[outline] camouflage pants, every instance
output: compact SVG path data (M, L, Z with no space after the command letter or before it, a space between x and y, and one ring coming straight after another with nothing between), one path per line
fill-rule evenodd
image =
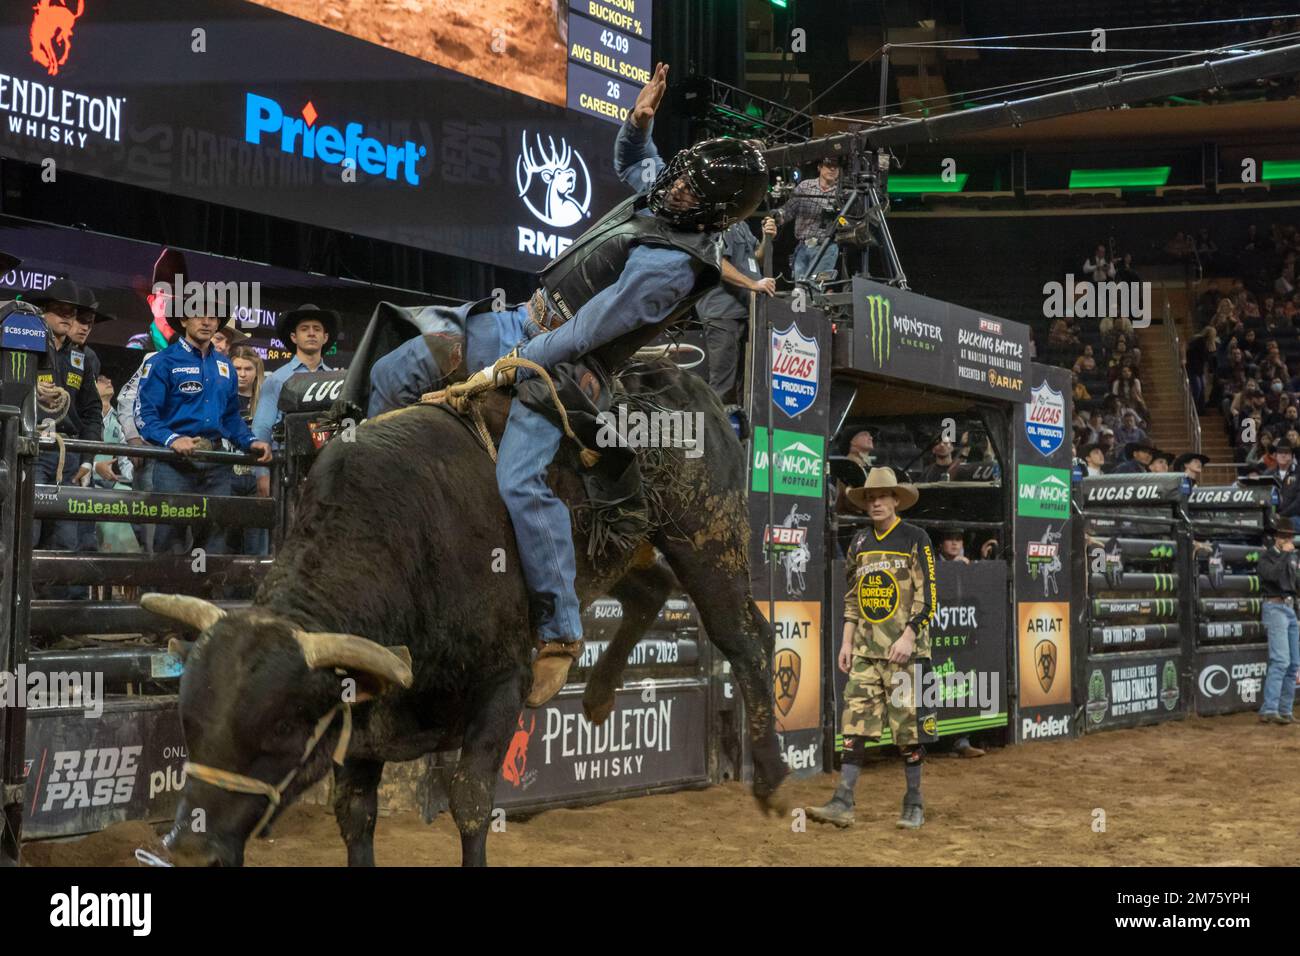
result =
M893 744L902 749L921 743L917 717L917 691L911 676L913 664L895 664L886 660L854 656L844 695L845 708L842 717L842 733L844 737L859 736L874 740L881 738L886 718L889 724Z

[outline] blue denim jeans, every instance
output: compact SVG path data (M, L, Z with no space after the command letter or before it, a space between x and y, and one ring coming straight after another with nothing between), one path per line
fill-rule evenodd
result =
M830 242L826 250L822 255L824 242L822 239L816 246L809 245L806 241L798 244L794 253L793 268L793 277L795 281L808 278L810 269L821 254L817 267L819 273L836 271L839 252L837 243Z
M157 494L171 494L184 493L206 496L230 496L233 474L231 466L196 462L187 467L162 460L155 460L153 464L153 492ZM155 528L154 553L186 553L186 527L182 525L157 524ZM210 522L199 522L190 526L194 534L194 546L203 547L208 554L226 554L225 529L218 528Z
M546 474L560 444L562 432L548 420L516 399L511 406L508 421L498 451L497 482L514 527L524 579L538 610L538 636L545 641L574 641L582 638L581 610L575 589L576 562L569 509L547 485Z
M1265 678L1263 701L1259 713L1292 715L1296 690L1296 677L1300 667L1300 624L1294 611L1289 603L1265 601L1262 610L1262 619L1268 638L1268 665Z
M226 535L227 553L254 556L263 556L269 552L269 530L265 528L248 528L230 528ZM255 473L247 474L232 474L231 495L256 498L257 479Z

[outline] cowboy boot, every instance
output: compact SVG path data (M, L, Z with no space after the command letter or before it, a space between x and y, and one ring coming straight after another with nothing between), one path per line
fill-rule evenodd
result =
M832 824L839 828L845 828L853 826L855 821L853 792L846 785L840 784L827 804L816 807L806 807L805 811L808 817L814 821Z
M528 707L539 707L547 702L561 690L566 682L571 665L580 657L583 646L583 640L571 642L549 641L541 644L532 666L533 678L532 687L526 701Z

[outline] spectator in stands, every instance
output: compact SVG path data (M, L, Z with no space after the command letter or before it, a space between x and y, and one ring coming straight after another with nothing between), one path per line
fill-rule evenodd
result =
M952 445L940 438L931 448L932 461L924 470L921 479L924 483L945 481L949 480L955 464Z
M1170 469L1170 464L1173 459L1172 454L1160 450L1156 450L1152 457L1148 472L1155 474L1161 474L1168 473Z
M1249 466L1257 467L1262 471L1267 471L1276 467L1276 459L1274 453L1275 439L1274 432L1266 426L1259 434L1259 439L1246 456L1245 463Z
M1275 438L1292 428L1300 428L1300 409L1297 405L1294 396L1288 396L1286 407L1282 409L1276 420L1266 420L1266 424L1273 432Z
M735 223L722 233L722 256L735 267L740 284L733 284L728 277L703 295L694 307L705 331L709 383L725 407L739 402L738 376L741 343L749 317L751 293L772 295L776 292L775 279L763 277L761 265L777 230L774 218L767 217L762 220L762 238L757 240L746 222Z
M1092 344L1085 344L1082 352L1075 361L1073 368L1073 372L1077 375L1095 371L1096 367L1096 361Z
M1103 400L1102 409L1103 421L1105 425L1116 433L1123 427L1122 416L1124 408L1118 396L1110 394Z
M1268 638L1268 665L1265 677L1259 719L1262 723L1292 724L1297 674L1300 670L1300 630L1294 606L1298 581L1293 526L1284 520L1274 520L1271 524L1272 540L1259 559L1257 569L1263 600L1262 619Z
M1104 425L1101 410L1095 409L1089 414L1088 425L1091 433L1087 441L1099 441L1101 429Z
M264 366L260 355L251 347L240 345L232 350L231 361L236 373L241 418L251 426L264 380ZM227 546L229 553L259 556L268 552L268 528L234 528L227 531ZM252 467L245 465L234 465L231 494L246 497L256 496L259 490L257 477Z
M1130 443L1125 446L1125 455L1126 459L1116 466L1111 474L1147 473L1152 459L1157 450L1147 442L1143 441Z
M1133 256L1131 252L1127 252L1122 256L1122 261L1115 273L1115 277L1117 281L1128 283L1133 282L1141 282L1141 276L1132 268L1132 260Z
M1121 338L1116 341L1107 363L1108 368L1107 373L1108 381L1112 383L1119 378L1121 368L1126 364L1125 359L1129 351L1127 340Z
M1115 279L1115 263L1107 256L1106 244L1098 244L1090 258L1086 259L1082 267L1084 275L1091 281L1098 283Z
M1295 266L1296 257L1294 251L1289 251L1284 255L1280 273L1274 283L1273 289L1278 296L1289 297L1296 291Z
M1107 463L1112 464L1116 463L1117 459L1117 447L1115 441L1115 435L1114 430L1107 426L1103 426L1100 430L1098 441L1099 446L1102 450L1104 459Z
M1095 442L1089 442L1080 447L1078 455L1082 463L1082 476L1095 476L1105 474L1106 454L1102 444Z
M964 555L964 533L959 529L948 529L939 534L939 560L945 562L955 562L969 565L971 560Z
M1112 385L1112 394L1118 397L1122 404L1134 410L1145 420L1149 418L1149 413L1143 398L1141 383L1131 366L1122 366L1119 377Z
M181 461L159 460L154 463L153 490L157 493L186 493L216 496L229 495L232 477L230 466L187 460L197 450L211 449L223 438L241 450L258 451L263 462L271 459L269 443L258 439L240 416L236 376L228 359L217 354L210 338L228 319L205 315L181 317L183 335L164 349L148 357L142 367L136 406L136 425L141 436L152 444L168 447L183 457ZM180 526L160 525L155 532L154 549L160 553L185 551L185 533ZM224 552L225 532L208 527L195 531L194 539L213 555Z
M872 467L875 461L874 444L874 436L872 430L864 429L854 434L851 439L847 455L865 469Z
M1195 242L1196 254L1203 270L1218 268L1218 248L1211 238L1208 229L1202 228L1199 232Z
M1080 340L1069 328L1064 319L1059 318L1054 320L1049 330L1048 343L1054 349L1064 349L1081 346Z
M1148 438L1147 433L1140 427L1136 411L1127 407L1123 412L1121 418L1121 427L1115 430L1115 439L1117 444L1127 446L1146 443Z
M132 460L126 456L99 455L94 458L93 487L130 491L133 472ZM98 550L111 553L139 553L142 549L132 524L124 522L97 522ZM101 401L103 421L103 441L113 444L123 443L122 427L113 404L115 389L110 377L102 372L97 378L96 385Z
M294 358L265 377L254 415L252 429L258 440L271 445L273 427L280 421L279 399L284 383L295 374L334 371L323 359L323 352L328 342L337 340L339 320L338 313L307 303L282 315L276 325L276 335L286 347L291 346L296 350ZM269 470L260 468L257 472L259 496L269 497Z
M1089 401L1093 398L1086 386L1082 381L1077 372L1072 372L1072 397L1075 402Z
M1182 472L1194 488L1200 483L1204 465L1210 462L1209 456L1196 452L1185 452L1177 457L1174 461L1173 470Z
M1103 345L1106 349L1113 350L1123 341L1127 350L1136 340L1134 329L1131 321L1128 317L1121 315L1113 316L1107 315L1100 319L1099 326Z
M213 346L219 354L229 356L235 347L239 346L250 337L233 326L228 326L219 330L213 338Z
M1189 379L1193 401L1198 413L1204 409L1206 397L1208 393L1207 385L1208 377L1212 369L1212 362L1217 354L1218 347L1217 332L1212 325L1193 336L1187 344L1184 363Z

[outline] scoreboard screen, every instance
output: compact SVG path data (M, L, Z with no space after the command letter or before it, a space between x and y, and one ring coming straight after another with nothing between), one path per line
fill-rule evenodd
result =
M478 0L474 3L449 0L405 0L341 7L312 0L253 0L260 5L442 67L541 100L611 122L623 122L641 86L649 80L653 66L650 47L653 0Z

